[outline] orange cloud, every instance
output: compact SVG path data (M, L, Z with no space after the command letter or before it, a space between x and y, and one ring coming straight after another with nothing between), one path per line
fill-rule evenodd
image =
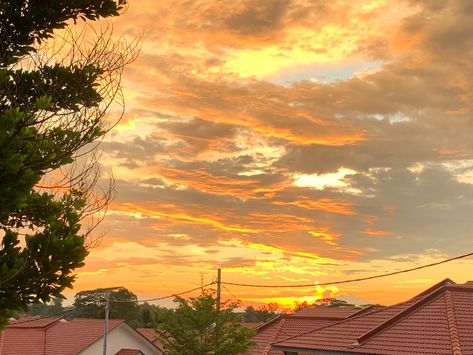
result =
M384 236L386 237L395 235L391 232L386 230L378 229L377 230L375 229L367 228L363 230L363 233L372 236Z
M216 216L208 215L193 215L183 212L177 211L173 211L177 207L173 205L156 205L152 207L155 209L148 209L129 203L123 203L122 208L126 211L132 211L142 213L149 216L169 218L174 220L207 225L226 231L234 231L246 233L257 233L258 230L242 227L244 226L227 224L220 221L218 221Z
M267 198L272 196L277 192L282 190L291 184L290 178L288 178L269 184L256 176L240 176L233 178L222 176L218 176L210 173L204 169L198 169L190 170L178 169L159 167L156 172L168 182L193 188L200 191L217 194L228 195L244 198L253 198L260 197Z
M294 201L290 202L286 202L278 201L274 202L275 205L292 205L311 210L316 210L323 211L329 213L333 213L352 216L357 214L355 210L355 206L352 202L345 200L336 200L325 198L314 200L307 197L301 197Z
M340 237L340 234L334 234L328 233L326 229L322 231L309 231L309 234L317 238L320 238L327 242L329 244L330 244L337 245L333 242Z

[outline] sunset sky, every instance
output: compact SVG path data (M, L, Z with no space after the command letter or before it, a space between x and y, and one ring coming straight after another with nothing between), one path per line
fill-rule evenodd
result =
M431 1L286 0L178 1L131 0L127 11L114 21L114 33L132 38L142 34L142 47L138 59L127 67L122 79L127 111L119 125L112 130L101 146L103 168L113 168L117 194L100 229L107 232L100 246L92 249L70 295L80 290L123 285L144 299L183 291L215 280L217 267L221 267L223 281L266 285L320 283L367 276L409 268L473 251L473 96L473 2L469 0ZM361 303L392 303L402 301L447 276L460 283L472 278L473 259L464 260L393 277L337 286L282 289L227 286L222 295L241 299L244 305L275 301L285 306L329 295Z

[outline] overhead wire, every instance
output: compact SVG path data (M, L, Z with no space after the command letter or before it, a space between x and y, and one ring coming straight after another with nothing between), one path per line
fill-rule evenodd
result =
M166 296L153 298L149 299L135 300L110 300L109 303L138 303L156 301L171 298L192 292L215 284L215 282L210 282L210 283L191 289L181 292L173 294ZM46 315L38 317L34 317L26 319L22 321L11 323L11 325L17 325L40 320L48 318L57 317L61 316L67 313L87 308L91 305L84 305L86 306L76 307L70 308L56 314ZM109 289L114 289L118 287L116 287L106 288Z
M223 289L224 289L231 295L229 296L233 297L240 305L245 306L247 305L243 303L240 298L237 298L226 286L222 284Z
M185 294L210 286L216 283L215 281L209 283L192 289L177 293L172 294L165 296L147 299L137 300L111 300L108 302L113 303L138 303L156 301L162 300L166 299L171 298Z
M267 288L293 288L304 287L323 286L336 285L363 281L386 277L410 272L443 264L468 257L473 256L473 252L471 252L440 261L402 270L364 277L335 281L319 283L301 284L293 285L289 284L283 285L273 285L251 284L240 283L221 281L222 287L234 298L238 300L225 285L239 286L244 287ZM185 291L165 296L147 299L135 300L110 300L109 303L137 303L157 301L175 297L182 295L216 284L216 280L211 282ZM17 325L52 317L57 317L73 311L75 311L89 307L87 306L68 309L56 314L27 319L23 321L14 323L11 325Z
M267 288L291 288L306 287L321 286L336 285L357 282L391 276L414 271L435 266L468 257L473 255L473 252L464 254L443 260L441 261L427 264L415 267L392 272L364 277L349 279L338 281L327 282L319 283L303 284L291 285L290 284L284 285L273 285L251 284L238 283L222 281L221 283L227 285L240 286L244 287Z

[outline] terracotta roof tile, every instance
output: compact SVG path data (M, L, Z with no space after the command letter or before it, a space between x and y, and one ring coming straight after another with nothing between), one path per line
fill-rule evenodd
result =
M384 309L355 316L314 331L310 331L298 336L290 337L283 341L278 342L275 346L297 348L305 351L312 350L327 350L371 354L473 354L473 284L457 285L448 279L407 301Z
M134 349L122 349L115 354L116 355L138 355L143 354L140 350Z
M149 341L155 345L159 350L164 351L164 346L160 339L157 337L157 333L155 329L151 328L137 328L136 331L142 335Z
M451 294L448 289L444 294L445 303L446 309L446 314L448 326L450 332L450 336L452 345L452 348L454 355L462 355L461 349L456 322L455 315L454 304L452 300Z
M22 318L17 321L12 321L10 325L6 327L2 333L3 339L0 350L0 354L5 355L39 355L76 354L103 336L103 320L99 319L81 319L79 318L68 321L63 318L52 317L43 319L27 318ZM123 323L123 320L112 320L109 321L109 331Z
M59 317L49 317L45 318L31 317L23 317L19 319L14 319L9 322L9 328L46 328L52 325L56 322L63 318Z
M284 316L279 316L259 328L256 335L252 339L256 344L250 351L250 355L266 355L270 348L270 344L276 341L279 332L282 326L286 320Z
M44 338L45 332L41 329L10 329L6 328L2 333L3 339L0 350L0 354L5 355L17 355L21 354L36 355L44 355L44 346L40 346L39 344L44 344ZM24 340L28 338L28 342Z
M361 311L359 308L351 307L342 307L338 308L332 307L308 307L293 314L285 315L281 315L259 327L257 333L252 339L257 345L251 349L250 355L283 355L281 351L271 350L271 343L312 330L326 326L340 320L356 314Z
M85 319L77 318L69 321L64 320L48 330L46 337L46 348L48 354L58 354L62 352L72 354L77 353L102 337L104 332L104 321L101 319ZM123 320L110 319L108 327L110 331L124 322Z
M322 318L327 318L344 319L358 312L361 309L354 307L308 307L300 310L292 315L295 316L308 316Z

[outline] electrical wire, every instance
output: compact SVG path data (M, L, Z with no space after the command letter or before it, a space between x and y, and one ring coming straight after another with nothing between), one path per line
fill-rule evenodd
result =
M242 304L244 306L245 306L241 300L242 299L240 299L233 295L233 294L226 286L222 284L222 286L230 295L232 297L238 302Z
M210 283L185 291L178 293L173 294L166 296L148 299L136 300L111 300L108 302L113 303L135 303L148 302L162 300L170 298L174 298L174 297L189 293L212 285L216 283L217 282L210 282Z
M270 288L291 288L304 287L323 286L334 285L357 282L374 279L410 272L426 268L435 266L468 257L473 255L473 252L469 252L471 253L464 254L454 257L437 262L398 271L381 274L365 277L344 280L338 281L319 283L304 284L294 285L271 285L249 284L237 283L221 281L222 284L229 285L247 287Z
M239 307L241 307L248 308L248 304L244 302L239 298L236 297L226 286L222 284L223 289L225 289L236 301L239 305Z
M213 285L216 282L212 282L205 285L200 286L186 291L181 292L166 296L149 299L137 300L136 301L130 300L110 300L109 303L137 303L155 301L171 298L185 294ZM19 322L11 323L12 327L17 325L40 320L48 318L58 317L70 312L79 310L84 309L90 307L87 304L86 306L71 308L56 314L37 317L27 319ZM118 287L106 288L109 289L114 289Z
M467 253L440 261L402 270L360 278L349 279L345 280L320 283L292 285L271 285L249 284L221 281L221 284L226 291L233 297L237 299L225 285L248 287L267 288L289 288L306 287L321 286L336 285L364 281L401 274L435 266L472 256L473 256L473 252ZM138 303L156 301L167 299L182 295L216 284L218 282L214 281L209 283L192 289L177 293L161 297L132 301L134 300L110 300L109 303ZM17 325L52 317L57 317L73 311L80 310L89 306L84 306L82 307L68 309L57 314L38 317L29 319L19 322L12 323L12 325Z

